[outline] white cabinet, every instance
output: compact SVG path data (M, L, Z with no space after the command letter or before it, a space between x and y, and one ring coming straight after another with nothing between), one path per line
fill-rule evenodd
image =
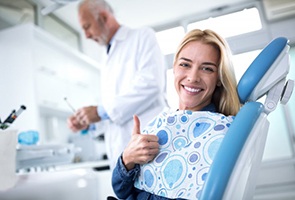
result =
M38 104L49 107L53 106L59 109L70 110L63 100L66 96L75 107L79 107L91 104L97 104L99 100L99 75L98 64L81 54L76 52L71 49L67 48L52 38L45 34L39 30L35 30L34 38L33 53L34 57L33 58L37 81ZM54 92L49 92L51 90Z
M100 103L100 86L99 82L100 76L99 63L93 60L76 50L72 49L39 28L31 24L27 24L0 31L0 90L1 94L0 103L0 114L2 121L10 113L12 109L16 109L23 104L27 106L27 110L15 122L14 126L20 130L35 129L40 129L40 114L43 109L48 110L52 110L57 113L71 113L70 109L64 100L66 96L70 103L76 108L87 105L96 105Z

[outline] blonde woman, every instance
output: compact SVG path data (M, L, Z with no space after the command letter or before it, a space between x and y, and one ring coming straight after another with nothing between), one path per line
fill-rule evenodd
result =
M181 42L175 55L173 70L174 70L174 83L179 99L179 110L166 111L156 116L144 130L140 130L140 122L137 116L134 116L134 128L131 140L119 158L116 167L113 172L112 183L115 193L119 199L197 199L200 194L206 176L218 147L239 109L240 105L236 89L236 82L232 64L230 50L225 40L213 31L196 29L188 32Z

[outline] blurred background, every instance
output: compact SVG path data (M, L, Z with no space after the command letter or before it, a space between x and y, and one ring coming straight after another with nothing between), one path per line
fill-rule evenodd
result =
M26 105L27 109L12 126L20 132L24 132L32 130L37 131L39 135L38 144L75 144L79 149L73 152L73 162L80 163L79 167L72 167L71 162L65 167L58 167L49 173L50 169L39 170L35 167L29 171L21 172L21 180L16 187L10 190L0 192L0 199L63 199L103 199L112 192L110 188L104 186L104 180L110 179L110 173L107 168L103 138L103 123L99 133L74 134L66 127L66 118L73 113L63 98L66 98L75 109L87 105L97 105L100 101L100 69L104 48L86 39L78 21L77 0L0 0L0 119L6 118L13 109L17 109L21 105ZM149 26L154 29L168 67L167 78L168 101L171 107L177 106L177 98L174 90L172 68L173 56L178 44L185 33L195 28L204 29L209 28L221 34L228 42L232 50L236 76L238 81L243 73L262 49L274 38L282 36L289 38L290 52L290 72L287 78L295 80L295 0L289 0L180 0L129 0L123 1L107 0L114 9L115 14L120 23L132 27ZM295 94L286 106L279 105L275 112L270 114L270 127L263 158L263 162L254 199L295 199ZM46 188L46 192L41 194L39 188Z

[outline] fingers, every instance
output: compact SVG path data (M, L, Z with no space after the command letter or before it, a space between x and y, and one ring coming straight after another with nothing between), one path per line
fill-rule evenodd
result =
M89 125L91 122L90 118L90 114L89 109L85 108L81 108L77 110L75 114L75 116L77 120L80 124L81 125Z
M139 135L141 136L137 137L136 142L136 147L140 149L148 149L159 148L158 137L155 135Z
M157 154L158 154L159 150L158 137L154 135L144 135L140 134L139 127L139 121L137 117L135 117L134 120L135 121L133 134L131 139L123 152L122 157L123 162L125 166L128 170L132 169L135 165L136 164L144 164L154 159Z
M151 149L146 149L142 151L142 154L136 156L138 157L135 158L136 162L136 163L141 164L145 164L151 161L155 158L159 151L159 149L158 148L155 148Z
M158 154L159 150L159 145L157 141L151 141L151 138L155 138L153 137L149 137L153 135L140 135L140 137L136 143L136 144L132 150L133 155L137 157L137 158L134 159L137 160L136 163L141 164L145 163L151 160L152 157L152 159ZM157 136L154 137L157 138ZM155 140L157 140L156 138Z
M77 126L79 125L79 124L76 119L75 116L70 116L67 120L67 124L70 129L74 132L77 132L78 130Z
M76 113L75 112L75 116L80 123L80 124L85 125L89 125L89 124L97 122L101 120L97 112L97 106L87 106L89 107L85 107L78 109Z
M75 115L71 116L67 119L67 124L70 129L74 132L76 132L81 130L87 128L88 125L84 125L80 123L75 116Z
M146 138L148 142L156 142L158 145L158 140L159 140L158 136L154 135L146 135Z
M140 134L141 133L140 128L140 121L137 115L134 115L133 118L134 123L134 127L133 130L132 135ZM158 137L155 135L146 135L142 136L142 138L147 140L149 142L158 142Z
M136 164L144 164L148 162L149 162L155 158L159 151L159 147L158 138L156 135L150 135L140 134L140 121L137 115L133 116L134 125L131 139L123 152L122 156L122 160L127 170L128 170L132 169L135 165Z
M151 161L155 158L159 151L159 149L157 148L146 148L142 149L140 148L132 149L126 148L123 152L122 156L122 160L125 166L128 171L134 168L135 164L145 164Z
M140 121L137 115L134 115L133 118L134 123L134 127L133 130L132 135L136 134L140 134Z
M154 156L159 152L159 148L156 146L153 148L148 148L142 149L140 154L139 155L139 156L144 157Z
M77 110L75 114L75 116L77 120L81 125L85 125L90 124L90 121L87 113L85 108L81 108Z

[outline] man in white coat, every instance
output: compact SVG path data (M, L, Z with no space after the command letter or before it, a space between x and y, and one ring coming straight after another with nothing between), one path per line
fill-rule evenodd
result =
M102 76L101 85L102 91L101 95L102 101L102 105L85 107L81 108L72 116L68 120L68 125L74 132L85 129L91 125L104 120L106 129L105 132L105 139L107 155L110 161L111 170L115 165L117 159L120 155L130 139L133 126L133 114L138 115L143 128L149 121L167 106L166 97L166 67L163 56L158 44L153 30L149 28L131 29L118 23L110 6L103 0L83 0L79 6L79 20L87 38L89 38L106 47L107 56L105 68L102 71Z

